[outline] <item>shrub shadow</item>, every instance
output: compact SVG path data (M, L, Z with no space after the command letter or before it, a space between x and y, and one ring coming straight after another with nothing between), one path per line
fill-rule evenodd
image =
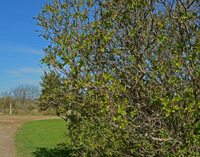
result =
M71 150L65 147L59 146L58 147L52 148L41 148L43 147L37 148L38 149L34 152L32 152L32 155L35 157L71 157L70 153L74 152L72 151L74 150Z

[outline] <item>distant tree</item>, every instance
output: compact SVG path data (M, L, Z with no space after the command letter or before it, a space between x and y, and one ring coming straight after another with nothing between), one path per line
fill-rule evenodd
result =
M27 113L29 110L36 106L37 100L38 102L37 98L38 99L40 94L39 87L35 85L25 84L21 85L19 85L15 87L10 90L11 94L16 101L18 106L19 106L19 108L23 110L23 114Z
M3 91L0 95L0 112L5 113L3 114L8 114L10 110L10 102L12 105L12 113L17 113L17 110L18 108L16 104L16 101L13 97L11 93L12 92L6 91L4 93Z

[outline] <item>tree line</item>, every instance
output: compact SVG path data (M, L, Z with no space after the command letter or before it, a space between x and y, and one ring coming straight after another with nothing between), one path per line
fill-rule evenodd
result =
M38 99L40 94L39 87L35 85L25 84L21 84L23 85L19 85L13 88L8 91L2 92L0 95L0 109L1 113L8 114L10 111L10 104L12 104L12 113L15 114L21 113L22 114L26 114L30 112L31 110L39 108L38 107L39 101Z
M57 86L59 85L59 84L58 80L56 83L54 79L51 78L56 75L54 74L52 77L44 75L45 76L41 76L41 80L42 80L39 84L40 86L36 85L26 84L21 84L14 87L7 91L3 92L1 92L0 97L0 113L7 114L11 113L10 112L10 105L12 105L11 110L12 114L36 114L55 115L59 115L65 113L65 111L58 108L58 103L56 106L56 103L51 103L50 99L57 100L58 98L59 97L54 94L52 94L52 90Z

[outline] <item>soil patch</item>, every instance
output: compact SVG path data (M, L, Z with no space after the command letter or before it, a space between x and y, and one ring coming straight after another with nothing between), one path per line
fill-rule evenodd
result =
M0 153L2 157L14 157L16 156L16 152L14 144L14 134L19 126L21 126L24 122L31 121L47 119L61 119L61 117L51 116L2 116L1 114L0 119Z

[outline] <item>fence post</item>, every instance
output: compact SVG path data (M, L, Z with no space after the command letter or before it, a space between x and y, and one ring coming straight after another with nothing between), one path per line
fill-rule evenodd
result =
M12 113L11 109L12 107L12 103L10 101L10 116Z

